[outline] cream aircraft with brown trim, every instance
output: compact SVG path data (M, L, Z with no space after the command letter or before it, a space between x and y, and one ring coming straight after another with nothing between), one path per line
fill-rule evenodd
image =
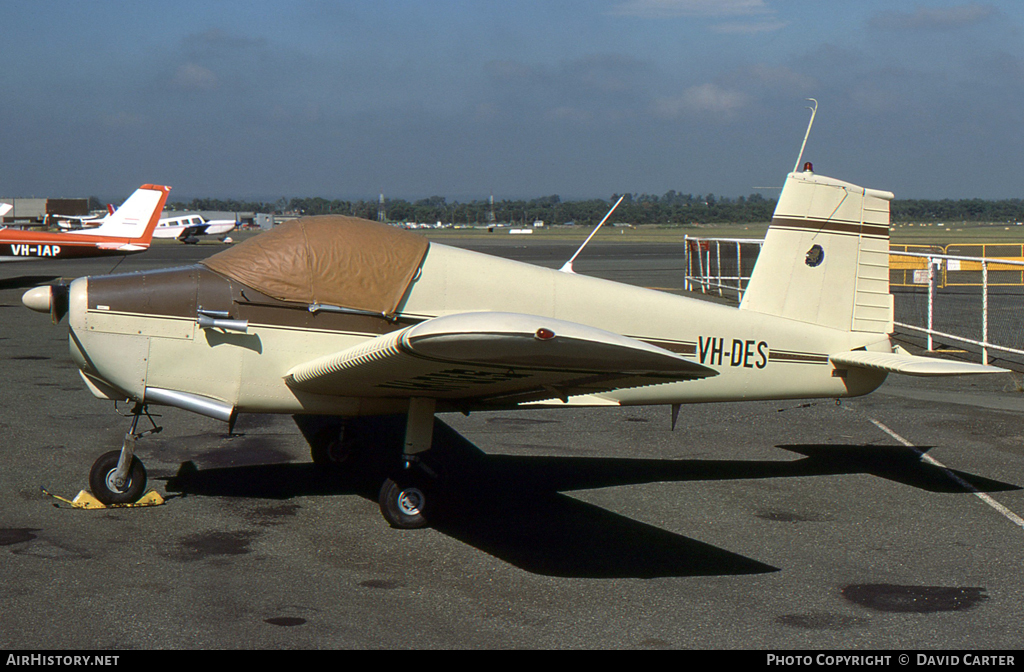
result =
M737 308L512 261L426 241L418 235L364 220L333 216L303 218L281 226L189 267L77 279L69 288L71 352L87 386L99 398L134 402L134 419L121 449L100 457L89 477L94 494L104 502L134 501L144 492L145 472L134 451L137 421L150 404L175 406L233 423L238 413L294 413L320 462L344 453L344 436L305 431L310 417L406 414L405 441L379 494L382 513L396 527L419 527L429 520L433 498L444 493L423 453L431 444L435 413L533 407L668 405L721 401L854 396L872 392L891 373L939 375L999 372L1000 368L911 356L892 345L893 304L888 285L889 194L805 172L789 174L743 301ZM27 306L60 316L51 288L39 287L24 295Z

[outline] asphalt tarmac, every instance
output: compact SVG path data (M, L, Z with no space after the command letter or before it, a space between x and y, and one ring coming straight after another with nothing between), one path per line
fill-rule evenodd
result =
M892 376L880 390L864 398L696 405L684 408L673 432L667 407L442 415L440 460L450 469L453 507L433 529L402 531L389 528L379 513L374 485L353 474L326 474L313 468L305 442L289 416L241 416L233 437L220 422L173 409L159 409L163 431L138 442L153 488L168 498L162 507L92 511L72 509L40 490L70 498L86 487L89 467L101 453L118 448L129 421L87 391L68 355L66 321L58 325L20 305L23 291L55 277L107 273L116 261L83 261L0 265L0 451L0 650L218 649L516 649L551 648L956 651L1020 649L1024 596L1020 560L1024 537L1024 393L1011 374L935 381ZM576 263L577 272L678 290L679 246L595 244ZM557 268L576 245L503 239L466 245ZM192 246L164 243L119 263L118 272L188 263L221 249L217 242Z

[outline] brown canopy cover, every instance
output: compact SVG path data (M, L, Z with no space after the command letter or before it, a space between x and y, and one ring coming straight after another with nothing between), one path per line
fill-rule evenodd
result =
M301 218L281 225L200 262L210 269L277 299L312 304L316 303L388 314L393 314L422 262L429 244L425 238L390 226L354 217L327 215Z

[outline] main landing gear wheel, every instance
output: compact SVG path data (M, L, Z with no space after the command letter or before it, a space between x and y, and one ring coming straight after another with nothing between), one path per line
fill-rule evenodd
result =
M415 529L422 528L428 525L428 520L423 516L427 503L427 498L422 488L405 483L399 483L389 478L382 485L379 495L379 502L381 513L392 527L400 529Z
M343 427L340 431L335 428L330 428L319 433L310 443L311 457L313 462L319 467L338 468L351 464L354 460L358 445L354 430L349 427Z
M92 467L89 479L90 488L94 496L105 505L134 503L140 499L144 492L147 482L147 474L141 461L133 455L130 463L128 476L125 482L119 485L114 481L121 452L119 449L105 453L98 458Z

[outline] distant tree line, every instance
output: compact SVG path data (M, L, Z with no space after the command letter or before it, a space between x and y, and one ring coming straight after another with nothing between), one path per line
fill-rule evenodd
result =
M392 222L451 223L462 224L527 223L543 219L548 225L572 222L582 225L596 225L620 196L614 193L609 200L598 199L564 201L557 195L524 200L496 200L492 207L488 199L459 202L436 196L411 202L401 199L386 199L384 205L387 219ZM627 193L609 221L613 223L687 225L709 223L764 222L770 221L777 199L755 194L731 198L678 192L672 190L661 196ZM943 222L950 221L993 222L1024 222L1024 199L995 200L969 199L920 200L903 199L892 201L892 222ZM308 198L282 198L275 202L209 199L194 199L186 203L176 202L169 205L171 210L227 211L231 212L294 213L305 215L340 214L377 220L379 200L343 200L312 197Z
M892 220L898 222L950 222L959 221L982 222L1024 222L1024 199L1011 199L991 201L982 199L942 200L918 200L905 199L892 201Z

